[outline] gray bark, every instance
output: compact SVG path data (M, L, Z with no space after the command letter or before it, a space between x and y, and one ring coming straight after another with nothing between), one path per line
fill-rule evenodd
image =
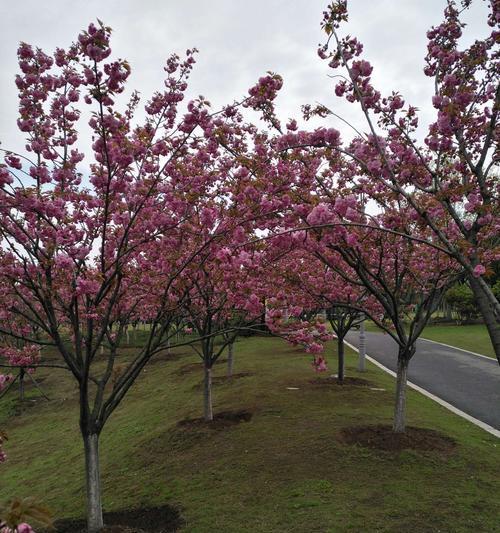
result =
M345 375L345 365L344 342L344 338L338 335L338 374L337 378L340 383L343 383Z
M480 311L488 331L497 359L500 365L500 322L499 303L496 299L491 289L482 278L469 277L469 281L471 289L476 299Z
M83 436L85 453L86 484L87 494L87 528L89 533L97 533L103 526L103 521L101 497L100 486L99 457L99 435L95 433Z
M19 378L19 398L22 406L23 403L25 399L25 370L22 366L20 369Z
M406 428L406 394L407 376L409 360L400 353L398 356L397 379L396 393L394 414L393 429L394 433L404 433Z
M212 370L209 366L205 366L204 371L204 419L207 421L213 421L212 391Z
M230 342L228 346L227 367L227 376L232 378L234 366L234 351L233 349L234 343Z

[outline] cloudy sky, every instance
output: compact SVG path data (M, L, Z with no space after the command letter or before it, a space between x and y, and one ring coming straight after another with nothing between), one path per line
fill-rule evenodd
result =
M24 141L15 126L17 101L14 77L17 71L16 50L19 41L25 41L48 51L67 46L89 22L100 19L113 28L112 45L115 56L128 59L134 71L128 87L139 90L145 98L162 86L164 60L173 51L181 53L187 48L195 46L201 51L191 81L191 95L204 94L216 108L241 96L268 69L279 73L284 77L284 87L278 102L280 118L299 117L301 104L321 101L359 126L359 115L353 106L346 106L333 95L333 84L326 63L316 56L317 44L325 39L319 26L327 0L105 0L45 0L0 0L2 15L0 22L0 139L3 148L19 150ZM440 21L445 0L349 0L350 22L342 30L356 36L365 44L365 56L375 67L375 83L382 92L398 89L409 102L424 110L429 108L432 83L422 74L426 29ZM486 31L484 2L477 0L466 17L470 37L481 37ZM329 125L341 127L331 119Z

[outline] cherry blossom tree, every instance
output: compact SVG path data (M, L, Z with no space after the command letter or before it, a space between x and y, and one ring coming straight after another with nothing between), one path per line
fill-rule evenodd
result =
M185 271L226 229L222 227L198 241L198 247L188 243L187 223L198 216L202 206L197 203L208 191L227 200L232 191L219 185L221 172L234 165L232 152L257 130L243 123L236 109L242 104L267 112L263 101L278 88L279 83L272 75L261 79L248 97L217 112L209 112L210 103L201 97L188 103L184 111L180 110L196 50L187 50L185 60L174 54L165 62L165 89L154 94L145 105L145 119L136 118L139 96L134 92L123 107L119 103L131 70L127 61L110 59L110 29L102 24L89 26L67 50L59 49L51 56L22 42L18 51L21 74L16 77L20 103L18 126L26 136L26 155L7 152L0 168L0 291L3 311L1 333L23 344L15 350L4 345L1 352L9 357L23 357L27 350L49 347L61 355L61 364L53 365L70 371L79 389L80 427L85 453L88 531L97 531L103 526L99 466L99 437L107 421L150 359L171 345L187 293ZM139 318L150 323L145 344L124 364L115 364L129 326ZM86 142L80 117L87 116L92 146L87 163L82 146ZM29 366L50 366L42 361Z
M365 313L369 312L374 315L380 314L380 307L374 297L369 297L361 282L354 284L348 282L311 253L312 251L308 238L303 241L300 248L293 244L289 233L288 238L291 242L286 244L286 239L282 238L279 246L274 246L274 252L282 256L276 266L278 272L282 279L281 291L285 291L289 300L300 304L304 308L308 309L311 316L322 316L330 325L337 339L338 370L337 375L339 383L344 383L345 371L344 339L352 327L358 325ZM292 249L284 255L280 254L280 248L285 244ZM351 278L355 278L355 273L351 272ZM329 340L324 335L322 341Z
M342 37L340 31L348 17L346 0L338 0L330 4L324 14L323 27L329 37L318 53L336 72L342 68L345 75L339 76L335 89L336 95L358 106L366 120L367 134L356 132L354 140L342 150L351 160L356 169L353 180L364 193L377 201L381 194L397 196L412 208L416 223L430 229L433 240L463 268L488 330L496 354L500 363L500 305L486 279L490 264L498 259L499 211L498 151L500 98L500 87L498 81L498 26L500 22L500 3L496 0L489 1L488 25L491 29L487 38L474 40L468 47L461 47L461 38L465 25L461 19L462 12L470 7L472 0L448 0L442 22L429 30L424 72L433 79L434 93L432 101L436 116L430 125L422 145L417 138L419 121L417 108L407 104L397 91L383 97L372 83L373 66L362 57L363 45L353 36ZM321 104L314 109L306 107L306 115L335 116L333 110Z
M359 288L377 302L376 312L361 308L375 323L388 332L399 346L398 371L394 424L394 432L405 432L405 394L408 365L415 352L415 343L446 291L461 275L461 267L434 238L431 229L415 220L413 208L405 201L382 192L377 198L382 209L377 215L367 214L365 208L366 196L360 195L351 182L358 171L348 157L342 156L339 132L320 129L313 132L291 130L273 140L265 157L276 168L280 168L283 178L288 184L289 207L269 225L269 233L265 239L285 248L295 244L323 263L331 272L343 279L345 285Z
M217 203L207 195L196 216L192 217L183 230L189 237L189 247L202 250L186 269L183 275L185 283L181 290L185 291L182 306L185 313L185 320L194 328L199 338L199 345L196 341L190 345L202 359L204 371L204 419L210 422L214 417L212 401L212 367L227 348L232 350L232 346L239 332L247 330L260 320L263 308L261 299L256 295L256 286L260 270L259 263L260 253L249 245L242 246L249 238L254 219L253 215L242 209L234 209L233 202L225 202L221 198ZM201 246L201 242L210 242L207 246ZM213 239L211 235L218 235L218 239Z
M348 283L356 285L361 282L364 288L378 303L383 312L381 317L365 309L366 314L395 340L399 348L398 355L397 382L393 431L398 432L405 432L405 395L408 367L410 361L415 353L416 342L432 314L436 310L449 286L455 282L459 273L453 261L443 253L437 253L427 245L414 240L366 226L351 228L348 234L333 234L328 228L316 229L311 235L315 236L318 245L314 254ZM310 224L314 222L314 217L309 217Z

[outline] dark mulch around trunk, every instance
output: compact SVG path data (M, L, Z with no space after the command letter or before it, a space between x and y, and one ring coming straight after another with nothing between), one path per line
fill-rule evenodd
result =
M193 372L202 372L204 366L203 362L195 362L186 364L175 370L174 375L184 375ZM219 359L213 364L215 365L227 363L227 359Z
M247 377L254 375L253 373L249 372L241 372L239 373L235 373L231 376L216 376L212 377L212 385L220 385L233 382L239 379ZM204 386L204 382L202 381L194 385L192 389L198 390L202 390Z
M387 425L371 425L367 426L362 426L350 427L342 429L340 439L343 443L358 445L365 447L388 451L400 451L406 449L425 451L435 451L445 453L450 453L456 448L456 441L449 437L434 430L424 428L412 427L407 427L405 434L394 433L391 426Z
M240 424L242 422L249 422L254 414L250 411L246 410L242 410L238 411L227 411L216 413L212 421L205 421L204 418L186 419L182 420L177 423L177 426L181 428L208 428L216 430L225 428Z
M178 510L173 507L167 505L160 507L145 508L104 513L104 521L106 525L101 531L101 533L169 533L178 531L184 522ZM51 531L58 533L87 533L86 521L82 519L76 520L63 520L57 521L54 525L55 529Z
M146 369L151 365L172 362L177 361L190 354L187 352L173 352L169 354L165 351L155 356L149 360L147 366L145 367Z
M319 378L319 377L309 381L312 385L333 386L373 386L373 383L367 380L362 378L352 377L345 377L341 383L336 377L331 377Z
M192 372L198 371L202 372L202 364L200 363L190 363L182 366L177 369L173 372L173 374L181 376Z
M238 373L234 373L230 376L217 376L212 378L212 383L215 384L221 384L230 382L233 380L235 380L247 377L254 375L252 372L242 372Z
M214 416L214 421L205 421L204 418L186 419L179 421L176 426L170 429L167 438L170 452L184 451L203 440L209 439L214 436L220 431L225 431L244 422L249 422L253 416L253 412L248 410L242 410L238 411L233 411L217 412Z

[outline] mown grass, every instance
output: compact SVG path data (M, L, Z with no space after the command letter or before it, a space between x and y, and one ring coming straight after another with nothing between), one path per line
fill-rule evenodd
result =
M254 337L236 343L236 371L252 374L214 387L215 411L247 409L254 413L251 421L218 431L203 428L189 429L176 426L181 419L202 416L201 368L187 371L185 366L197 360L185 347L178 359L169 361L165 356L148 366L109 422L101 437L102 479L105 509L110 510L167 504L180 508L185 524L183 531L195 533L280 532L489 532L500 531L498 496L500 488L500 441L415 392L408 391L408 421L411 425L436 429L458 441L453 453L407 451L392 453L342 444L338 434L343 427L391 422L394 380L371 365L363 376L383 391L364 387L334 387L311 385L314 376L309 365L309 356L277 339ZM51 401L38 400L20 415L16 414L15 393L0 402L0 425L9 431L8 462L0 467L0 502L12 496L32 495L44 501L59 518L84 515L84 496L82 447L78 431L78 404L73 382L64 373L37 372ZM355 375L356 356L347 352L348 374ZM219 364L214 375L224 375L225 365ZM328 358L335 369L335 355ZM29 396L37 398L37 393L30 389Z
M431 325L425 328L422 337L431 340L444 343L450 345L494 358L495 356L492 344L485 325L483 324L474 324L470 325Z

